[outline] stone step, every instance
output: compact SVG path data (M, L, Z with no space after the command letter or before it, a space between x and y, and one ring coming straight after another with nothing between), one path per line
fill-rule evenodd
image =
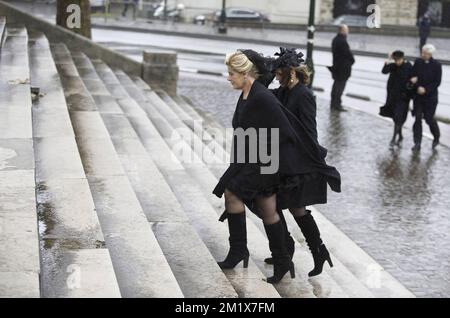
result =
M15 169L16 160L2 159L0 163L0 282L0 297L40 297L39 282L39 247L34 180L34 169ZM4 145L1 138L0 153L3 158L6 150L10 151L9 147ZM31 166L33 160L28 160Z
M0 97L2 109L2 116L0 116L0 134L1 138L23 138L32 139L31 113L31 100L29 80L29 69L27 47L27 43L28 39L25 28L17 28L7 27L7 35L1 52L0 87Z
M80 158L63 91L57 70L52 58L49 43L42 33L32 33L29 40L30 77L32 86L39 87L41 96L33 104L33 129L36 172L36 192L39 221L41 254L41 287L42 297L120 297L120 293L109 253L106 248L94 204ZM72 279L80 278L81 282L66 283ZM76 215L73 213L76 206Z
M312 209L324 239L333 257L333 262L335 266L334 270L329 271L330 275L351 297L413 297L413 294L403 286L351 240L322 215L316 208L310 207ZM306 245L302 234L297 225L291 217L286 217L291 232L294 236L302 245ZM213 128L225 129L209 114L206 114L191 106L199 115L204 116L204 124ZM186 108L190 106L184 100Z
M93 198L95 206L107 247L110 253L122 297L183 297L182 293L158 244L150 225L147 221L137 198L123 170L117 154L92 97L81 79L73 62L71 54L64 45L58 44L52 47L52 52L59 72L66 97L66 102L72 102L68 106L78 148ZM78 105L86 101L90 105ZM84 96L80 99L73 98L77 96Z
M193 145L197 145L193 149L198 156L203 160L210 171L214 175L218 178L222 177L223 172L227 169L230 156L226 149L226 141L229 137L231 141L231 136L220 138L222 136L226 136L219 130L214 131L210 129L205 129L206 127L203 122L192 118L178 106L173 97L162 91L158 91L156 96L150 92L146 92L148 98L153 101L158 105L158 109L166 118L170 116L172 117L171 123L173 127L179 127L176 129L184 129L190 131L190 137L193 141ZM215 182L215 180L211 180L211 182ZM221 205L218 209L222 209ZM202 147L197 146L198 144Z
M36 209L34 159L32 133L31 102L27 46L28 37L24 27L11 27L7 26L4 42L0 52L0 297L40 297L39 275L40 271L39 258L39 251L38 224Z
M190 114L188 113L182 108L177 104L180 103L176 100L180 98L179 96L169 96L167 93L163 92L159 92L159 96L168 104L169 104L171 108L178 116L189 128L194 129L194 124L201 125L203 125L203 119L194 117Z
M316 220L322 230L324 239L329 247L330 251L342 264L346 268L377 298L415 298L414 294L404 286L390 274L369 255L333 224L322 214L318 210L313 208Z
M330 271L329 278L325 272L322 276L311 279L314 283L322 285L320 294L314 291L318 289L317 287L313 290L315 294L321 297L330 297L342 295L342 290L348 295L354 297L373 297L373 294L366 288L344 267L339 263L337 263L335 269ZM308 255L309 253L305 244L303 244L298 246L297 253L303 256L306 261L301 262L306 268L313 268L312 258ZM174 113L179 114L182 110L173 99L171 102L166 104L172 109ZM251 213L249 217L253 219L260 231L264 233L264 229L259 219ZM223 171L220 171L216 177L220 177ZM224 208L219 205L218 210L220 211ZM333 282L338 282L338 286ZM217 204L221 204L221 202L217 202ZM329 286L335 286L332 288Z
M92 96L100 102L105 103L105 107L99 105L99 109L107 109L106 105L114 109L115 113L99 111L124 168L149 222L151 222L154 233L172 270L183 293L187 297L221 297L230 295L231 286L220 284L221 280L227 283L225 277L217 268L215 261L193 229L176 198L144 148L130 122L134 119L141 119L145 114L137 112L132 112L126 116L111 95L99 95L97 87L93 87ZM94 77L88 69L94 69L87 57L82 55L74 59L77 64L79 70L89 75L89 80L93 81ZM95 64L100 67L102 63L96 60ZM190 264L190 269L186 271L186 264ZM218 285L211 284L214 280ZM101 81L98 75L95 79ZM109 84L115 84L111 80Z
M178 199L189 218L191 223L196 229L198 233L216 260L220 260L224 258L228 250L228 233L223 227L218 224L217 219L213 209L203 196L198 186L173 154L168 146L161 137L160 133L165 137L170 136L172 130L163 117L154 118L145 125L140 125L137 131L148 152L152 157ZM279 297L273 287L262 281L263 276L251 261L250 267L244 271L247 278L237 275L235 271L225 272L237 293L241 297ZM125 88L133 84L130 80L122 83ZM152 114L157 115L156 111L152 112L149 108L153 105L139 105L146 107ZM124 81L124 73L119 72L117 76ZM153 125L158 126L159 130L154 127ZM164 125L166 125L167 130L164 130ZM215 267L220 270L216 264Z
M5 37L6 19L6 17L2 16L0 16L0 51L3 44Z
M331 270L327 271L328 275L351 297L374 297L374 294L359 280L350 272L348 268L341 263L337 258L333 258L335 267ZM309 255L308 257L309 252L303 237L297 225L290 216L286 216L290 229L291 233L293 233L302 247L298 250L305 256L303 264L308 268L312 268L313 264ZM224 129L217 123L212 123L209 129ZM207 117L206 116L204 123L206 125L210 125L212 119ZM185 107L189 107L185 100L181 100L180 102L185 104ZM251 217L258 221L258 219L252 215ZM263 231L262 225L258 227ZM318 278L314 278L311 280L318 280ZM290 214L287 210L286 214Z
M220 215L224 209L224 204L223 199L220 199L210 194L211 190L218 181L218 177L222 175L225 168L224 166L221 170L213 169L216 165L204 165L204 166L195 170L187 169L202 187L205 196L208 200L215 208L217 214ZM346 293L331 279L326 275L322 275L320 278L316 280L321 288L322 293L316 292L315 296L321 297L325 296L336 297L347 297ZM304 293L306 289L307 284L300 285L296 287L293 287L286 283L284 286L276 286L281 294L286 297L295 297L299 290ZM248 216L254 220L256 224L249 223L248 224L248 228L259 224L259 232L257 227L253 229L260 242L262 240L267 241L262 225L262 223L259 219L255 218L253 214L249 212ZM299 271L299 277L306 278L307 274L306 269L300 266ZM266 270L266 265L261 262L260 266ZM313 296L314 289L310 288L309 292ZM149 98L155 98L154 95L150 95ZM166 105L166 109L171 107L167 104ZM268 256L263 256L259 261ZM211 172L215 170L216 175ZM170 104L174 104L173 99ZM269 271L266 275L270 275ZM289 296L293 294L295 296Z
M165 233L183 224L159 223L154 227L161 245L169 260L180 284L185 288L188 295L199 297L208 297L213 295L217 297L237 297L234 290L218 267L215 261L207 250L202 248L204 245L198 237L191 229L191 225L174 237L174 242L167 241ZM149 161L153 160L160 171L161 163L164 162L167 169L181 169L181 166L177 167L173 167L170 159L171 155L170 151L161 139L158 133L137 103L129 97L117 100L135 131L138 134L146 152L150 155ZM99 75L106 82L120 84L115 76L109 68L104 64L96 61L95 65ZM188 244L192 244L197 245L196 254L203 257L196 260L191 255L187 255L185 251L193 251L188 246L186 250L180 250L174 243L178 240L183 240L183 233L189 235L189 239L184 238L185 242L180 243L182 248ZM170 201L165 203L170 205L179 204L176 198L172 192L167 186L168 193L165 195L171 195ZM194 267L198 265L207 275L200 279L196 268ZM176 208L177 214L175 219L180 219L182 208ZM165 178L160 174L156 174L161 176L161 185L167 184ZM186 264L194 264L191 270L186 271ZM170 217L171 213L166 220L173 222ZM188 219L184 213L182 220ZM205 291L199 290L202 285ZM164 201L159 204L164 206ZM153 151L147 151L150 147ZM212 280L217 283L211 284ZM146 191L144 188L139 191ZM154 186L148 190L154 189Z
M201 118L205 129L225 133L225 128L215 119L213 114L211 113L195 107L191 101L187 97L181 96L177 96L177 103L179 106L181 108L191 115L191 117L197 120L201 120L196 118Z
M192 101L188 98L184 96L175 96L178 105L181 108L193 118L199 120L206 121L207 123L206 127L210 126L220 130L225 128L215 119L213 114L207 111L205 111L195 106Z

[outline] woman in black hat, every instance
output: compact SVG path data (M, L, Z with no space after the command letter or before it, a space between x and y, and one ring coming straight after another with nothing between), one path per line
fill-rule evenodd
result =
M276 78L280 83L280 87L272 91L284 106L283 109L302 144L309 152L309 157L301 157L297 158L300 164L313 160L319 166L326 166L325 159L327 150L319 145L316 120L316 102L313 93L308 87L310 74L302 58L303 54L295 49L280 48L280 52L275 54L279 57L272 61L272 67L275 71ZM335 180L339 176L336 170L331 173L324 173L319 169L313 169L309 173L289 178L289 182L285 183L278 195L278 210L283 221L282 209L289 209L300 228L312 253L315 268L309 273L309 277L321 274L325 260L333 267L330 255L320 236L320 232L310 210L306 210L306 206L318 204L323 204L327 202L327 182L331 185L333 190L339 192L341 188L335 185ZM291 243L287 248L291 256L294 252L294 247ZM271 258L264 260L268 263L273 263Z
M214 190L214 194L220 197L225 194L226 217L228 221L230 233L230 250L226 259L218 264L223 268L232 268L243 259L245 267L249 254L246 244L245 205L263 220L268 239L274 265L274 276L267 280L271 283L277 283L289 270L294 277L294 267L287 249L286 240L286 224L280 219L280 215L277 211L277 194L287 195L296 189L299 181L317 174L323 176L332 186L336 191L340 191L340 176L335 168L327 166L323 159L317 160L315 151L319 150L301 140L290 123L287 113L283 111L283 107L274 94L256 79L262 74L267 74L269 69L265 58L251 50L245 50L228 56L226 61L229 71L228 79L234 88L242 90L233 119L233 128L237 131L241 128L246 130L252 128L259 129L264 128L277 130L279 135L278 142L274 142L271 137L263 138L261 134L257 133L259 146L270 150L273 143L278 144L278 153L270 153L279 159L278 169L273 173L262 173L261 167L265 166L258 155L257 164L247 161L243 163L236 162L236 153L232 152L235 159L222 177ZM251 147L246 138L245 146L247 158ZM233 138L233 149L236 150L236 138ZM322 148L319 155L323 155Z
M389 77L387 85L387 95L386 104L380 108L380 115L386 117L392 118L394 122L394 131L393 136L390 142L390 146L393 147L396 145L401 146L403 138L402 133L402 128L407 118L411 96L411 90L408 89L408 85L412 70L412 64L405 60L403 51L395 51L389 55L389 59L385 63L382 70L382 74L389 74Z

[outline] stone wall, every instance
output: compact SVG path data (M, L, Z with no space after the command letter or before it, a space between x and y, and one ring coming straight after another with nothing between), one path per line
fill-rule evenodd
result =
M376 0L377 4L381 7L381 25L387 24L390 25L397 25L414 26L416 23L418 4L418 0L404 0L400 1L390 0Z
M60 26L55 25L25 12L23 12L3 1L0 1L0 16L6 16L7 23L16 23L25 25L30 30L36 30L45 34L51 43L65 43L70 50L81 50L90 58L96 58L101 59L111 67L119 67L129 75L142 76L142 72L143 68L141 63L132 59L125 55L98 44L91 40L66 29Z
M319 3L320 11L320 17L318 22L321 23L331 23L333 20L333 16L334 0L320 0L320 5Z
M413 26L416 24L416 20L418 5L418 0L377 0L376 3L380 6L381 10L381 25L392 25ZM320 16L319 23L329 23L333 20L333 16L334 0L320 0Z
M177 65L177 56L176 52L167 51L153 52L145 51L143 54L144 65L142 78L152 87L162 89L170 95L176 95L177 91L177 86L179 74L179 69Z

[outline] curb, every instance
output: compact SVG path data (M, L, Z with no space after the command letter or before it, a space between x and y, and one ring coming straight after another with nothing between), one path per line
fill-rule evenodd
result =
M367 101L371 101L371 98L369 96L356 94L352 93L346 93L346 96L351 98Z
M144 33L149 33L179 36L202 39L206 39L226 41L244 41L248 43L276 46L297 47L301 49L305 49L308 47L302 44L296 43L282 42L267 40L246 38L223 35L215 34L205 34L174 31L155 29L150 29L139 27L134 27L111 25L105 25L92 23L91 27L93 28L110 30L125 31ZM356 50L351 51L356 55L371 57L385 58L387 54L383 53ZM316 50L327 52L331 52L331 47L315 46ZM450 60L438 59L444 65L450 65ZM417 57L410 56L406 56L407 59L413 60Z

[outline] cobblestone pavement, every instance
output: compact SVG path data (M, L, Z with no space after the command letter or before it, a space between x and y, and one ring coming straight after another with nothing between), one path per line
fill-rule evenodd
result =
M419 297L450 297L450 250L448 246L450 239L450 180L448 176L450 161L450 149L441 146L436 152L431 152L431 140L424 138L421 155L414 156L410 150L412 139L411 131L405 130L405 144L402 149L390 150L388 144L391 136L392 124L369 114L353 110L340 114L329 113L327 100L318 99L318 116L319 136L321 144L329 149L328 162L338 168L342 175L343 189L341 195L330 192L328 205L316 206L325 216L369 254L392 275ZM179 85L179 93L188 97L200 108L211 112L223 124L229 127L239 92L233 91L225 79L214 78L190 74L181 74Z

